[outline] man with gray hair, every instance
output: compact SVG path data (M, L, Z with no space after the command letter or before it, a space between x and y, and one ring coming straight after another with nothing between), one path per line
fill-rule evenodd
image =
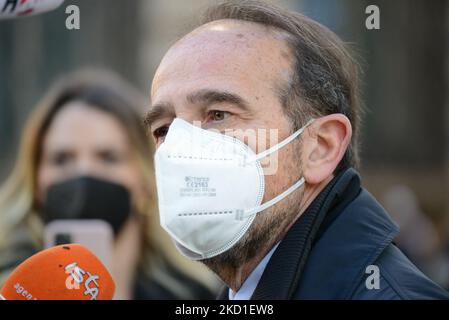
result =
M448 294L419 271L392 242L399 230L385 211L361 185L358 173L358 134L361 105L358 90L358 67L343 43L332 31L303 15L257 1L227 1L209 8L201 25L174 44L162 59L154 78L151 91L152 105L145 119L158 147L155 157L156 173L161 224L174 240L179 251L190 259L200 260L218 275L227 285L220 298L228 299L394 299L449 298Z

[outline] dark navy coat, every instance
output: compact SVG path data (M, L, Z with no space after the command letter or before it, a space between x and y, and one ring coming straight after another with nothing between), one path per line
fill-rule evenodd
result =
M336 176L314 201L288 232L272 256L251 299L434 299L449 299L449 293L430 280L397 248L393 241L399 230L387 213L371 194L361 187L359 175L352 169L347 169ZM373 281L373 267L378 270L378 281ZM226 298L227 290L220 297Z

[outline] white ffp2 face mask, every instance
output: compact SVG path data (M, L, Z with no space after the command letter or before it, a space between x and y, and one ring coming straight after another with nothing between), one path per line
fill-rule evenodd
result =
M155 156L155 165L160 218L161 225L175 241L180 252L190 259L199 260L214 257L228 250L239 241L254 221L256 214L277 203L298 188L304 183L304 178L299 179L295 184L276 197L262 204L265 188L264 173L260 163L261 159L277 151L298 137L313 120L309 121L305 126L278 144L258 154L237 138L199 128L177 117L172 123L164 141L157 150Z

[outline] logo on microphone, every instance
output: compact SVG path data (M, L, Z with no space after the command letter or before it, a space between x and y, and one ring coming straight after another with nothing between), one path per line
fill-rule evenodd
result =
M24 297L28 300L37 300L37 299L33 297L33 295L26 290L20 283L15 283L14 288L16 291L16 293Z
M84 283L85 290L83 294L84 296L90 295L90 300L96 300L99 292L99 285L97 281L100 277L97 275L93 275L89 272L84 271L83 269L78 266L76 262L73 262L65 267L65 273L69 274L69 276L66 280L66 286L68 290L76 289L80 289L80 284ZM85 279L85 275L87 275L87 279Z

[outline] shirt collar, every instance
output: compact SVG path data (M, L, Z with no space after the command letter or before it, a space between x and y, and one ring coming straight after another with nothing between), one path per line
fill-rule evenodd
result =
M250 299L254 292L267 265L277 247L278 247L279 243L271 249L259 263L255 269L251 273L237 292L234 293L232 289L228 288L229 294L229 300L250 300Z

